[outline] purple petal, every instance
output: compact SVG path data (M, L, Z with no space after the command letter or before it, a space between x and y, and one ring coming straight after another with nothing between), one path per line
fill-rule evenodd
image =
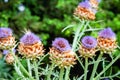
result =
M84 8L88 8L87 9L91 8L89 1L86 0L86 1L78 3L80 4L78 5Z
M64 51L71 50L70 44L69 44L68 40L65 39L65 38L57 37L59 38L54 38L56 39L52 42L52 46L60 50L60 51Z
M9 28L0 28L0 38L5 38L9 36L12 36L12 30Z
M115 39L116 37L115 33L113 32L111 28L106 28L102 30L99 32L99 37L112 39Z
M5 55L9 53L9 50L3 50L3 54ZM14 48L13 52L15 53L16 51Z
M34 44L38 42L40 42L40 38L33 33L29 32L27 32L20 40L20 42L24 43L25 45L29 44L27 45L31 44Z
M97 46L97 42L96 39L90 36L85 36L84 38L83 36L81 43L82 41L82 46L84 46L86 48L95 48Z

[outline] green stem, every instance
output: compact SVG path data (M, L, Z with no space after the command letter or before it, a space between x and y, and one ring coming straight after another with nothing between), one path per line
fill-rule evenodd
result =
M84 76L84 80L87 80L87 76L88 66L88 58L86 56L85 61L85 65Z
M39 59L38 65L40 65L40 64L44 59L44 58L48 56L50 54L45 54L45 55L39 58Z
M39 80L38 68L38 66L36 62L36 60L33 61L34 65L34 68L36 80Z
M67 67L69 68L66 68L65 79L65 80L69 80L69 75L71 67Z
M90 80L93 80L94 77L98 66L99 65L99 61L100 61L103 55L103 53L100 53L100 54L97 59L96 62L95 64L94 62L94 65L93 70L91 75Z
M31 60L27 59L27 63L28 69L30 76L32 76L31 67L30 61Z
M94 79L96 80L107 70L111 67L113 63L117 61L120 57L120 53L116 58L112 60L112 62L105 67Z
M79 38L79 34L85 22L86 21L82 21L81 24L82 25L77 26L77 29L76 27L74 38L72 46L72 51L74 51L75 52L77 44L78 38ZM84 70L84 67L82 63L77 54L76 53L76 57L79 62L81 65Z
M21 68L22 71L28 76L30 76L28 77L32 80L34 80L34 79L27 71L23 66L21 63L12 51L11 49L11 52L16 61Z
M78 39L80 31L82 28L85 22L83 21L82 20L82 24L78 26L77 27L75 31L75 33L73 42L72 46L72 50L75 51L77 44Z
M64 68L63 66L60 70L60 73L59 80L63 80L64 72Z
M19 65L18 67L16 63L14 63L14 66L15 70L19 76L24 77L25 77L22 73L19 67Z
M76 57L78 61L84 70L84 66L79 58L77 54L75 54Z
M50 68L50 72L49 70L47 77L47 80L51 80L51 75L54 67L54 63L53 62Z

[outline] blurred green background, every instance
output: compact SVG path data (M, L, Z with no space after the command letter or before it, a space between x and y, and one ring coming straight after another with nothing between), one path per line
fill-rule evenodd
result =
M55 37L63 37L67 38L72 44L73 36L73 29L69 29L64 32L60 32L62 31L62 29L71 24L75 22L74 21L73 13L75 9L81 0L0 0L0 26L3 27L8 27L12 28L17 41L19 41L19 38L24 34L25 30L30 30L36 34L41 38L46 50L48 50L51 44L52 40L54 40ZM111 27L116 34L117 34L117 39L119 47L120 45L120 9L119 4L120 6L120 0L101 0L101 2L99 6L99 9L96 15L96 20L94 21L101 21L100 23L96 23L91 26L99 28ZM93 35L97 33L98 32L91 32ZM118 51L117 53L119 53Z
M67 26L75 22L74 21L73 13L75 9L81 0L0 0L0 26L3 27L9 27L13 29L15 35L17 40L23 35L26 29L31 31L40 36L45 46L50 44L52 39L53 40L56 37L61 36L70 39L70 42L72 42L73 36L72 29L66 30L65 32L61 32L62 29ZM96 27L104 28L105 27L111 27L115 32L118 36L117 37L118 41L120 41L120 19L120 10L119 3L120 5L120 0L101 0L100 6L97 15L96 13L96 17L97 17L95 21L102 20L102 22L94 24L93 26Z

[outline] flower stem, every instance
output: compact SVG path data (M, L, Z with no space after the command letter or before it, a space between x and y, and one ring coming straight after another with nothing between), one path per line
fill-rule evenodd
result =
M36 80L39 80L38 70L38 66L36 62L36 60L33 61L34 65L34 68Z
M28 69L30 76L32 76L31 67L30 61L31 60L27 59L27 63Z
M77 54L75 54L76 57L78 61L84 70L84 66L79 58Z
M112 62L105 67L94 79L96 80L107 70L112 66L112 64L120 58L120 53L116 58L112 60Z
M65 80L69 80L69 75L71 67L67 67L66 70L65 76Z
M15 55L11 49L11 52L16 61L21 68L22 71L28 76L30 76L28 77L32 80L34 80L34 79L27 71L23 66L16 56Z
M84 80L87 80L87 76L88 66L88 58L86 56L85 61L85 65L84 76Z
M79 38L79 34L85 22L86 21L82 21L81 24L82 25L77 26L77 29L76 27L74 38L72 46L72 51L74 51L75 52L77 44L78 38ZM84 70L84 67L82 63L77 54L76 53L76 57L79 62L81 65Z
M91 75L90 80L93 80L94 77L98 66L99 64L99 59L100 61L103 55L103 53L101 52L98 57L96 61L96 63L94 63L94 65L93 70Z
M47 77L47 80L51 80L51 76L53 68L54 68L54 64L53 62L50 68L50 72L49 70Z
M64 72L64 68L63 66L60 70L60 73L59 80L63 80Z
M72 46L72 50L75 51L77 44L78 39L80 31L82 28L85 22L83 20L81 24L82 25L77 26L77 29L76 27L74 38Z

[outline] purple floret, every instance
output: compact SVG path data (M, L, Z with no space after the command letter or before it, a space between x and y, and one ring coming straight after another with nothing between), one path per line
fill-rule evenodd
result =
M86 0L86 1L78 3L80 4L78 5L84 8L88 8L87 9L91 8L89 1Z
M52 42L52 46L60 50L60 51L64 51L71 50L70 44L69 44L68 40L65 39L65 38L57 37L59 38L54 38L56 39Z
M3 54L5 55L9 53L11 51L7 50L3 50ZM13 52L15 53L16 51L14 48Z
M5 38L11 36L12 36L12 30L9 28L0 28L0 38Z
M9 50L3 50L3 54L5 55L9 53Z
M83 36L81 43L82 41L82 46L89 49L94 48L97 46L97 40L94 38L90 36L85 36L84 38Z
M115 39L116 37L115 33L113 32L111 28L106 28L102 30L99 32L99 37L112 39Z
M20 39L20 43L21 42L26 45L30 45L34 44L38 42L40 42L40 38L33 33L29 32L28 32Z

